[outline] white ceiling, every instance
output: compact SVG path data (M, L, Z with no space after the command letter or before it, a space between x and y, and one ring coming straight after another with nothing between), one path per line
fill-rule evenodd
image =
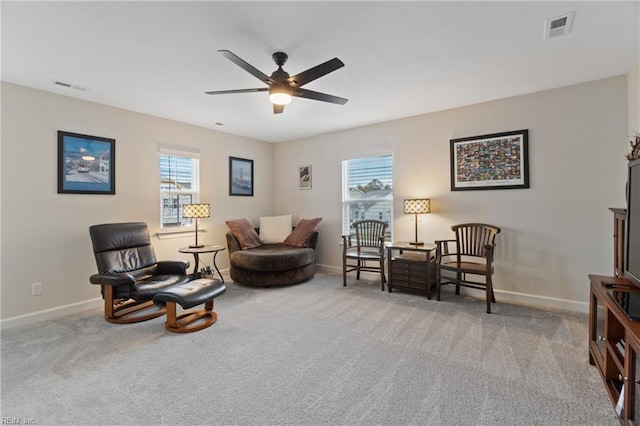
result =
M209 2L2 2L2 80L8 82L270 142L284 141L608 77L626 74L640 59L640 2L458 2ZM308 84L304 88L350 98L345 106L297 98L280 115L274 115L266 92L209 96L204 91L266 87L261 82L216 52L226 48L268 75L277 68L270 55L279 49L290 55L284 69L293 75L337 56L346 66ZM570 35L544 41L545 19L576 11ZM86 90L56 86L55 81L65 82Z

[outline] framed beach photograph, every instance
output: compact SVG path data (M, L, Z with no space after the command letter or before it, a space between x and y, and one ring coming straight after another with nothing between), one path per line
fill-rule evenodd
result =
M229 196L253 196L254 179L253 178L253 160L234 157L229 157Z
M298 188L303 190L307 189L311 189L312 183L311 164L306 164L308 165L303 165L299 166L298 179Z
M58 131L58 193L85 194L115 194L115 139L80 134L62 131Z
M507 132L455 139L450 140L451 184L451 191L505 189L529 188L528 147L528 130L519 130Z

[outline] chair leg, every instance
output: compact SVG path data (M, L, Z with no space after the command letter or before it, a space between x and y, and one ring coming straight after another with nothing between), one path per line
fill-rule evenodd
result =
M357 262L357 266L356 279L359 280L360 280L360 269L362 265L361 264L361 260L358 260Z
M457 272L456 275L456 287L455 294L458 295L460 294L460 283L462 279L462 274L459 272Z
M111 323L123 324L140 322L152 319L163 315L167 312L164 306L155 305L152 301L141 302L130 300L120 304L116 303L113 286L104 285L104 303L105 319Z
M187 333L201 330L214 324L217 320L217 313L213 311L213 299L205 303L204 309L193 311L187 311L180 315L177 315L177 307L175 302L166 302L167 313L167 317L165 325L166 330L176 333Z
M487 279L486 284L486 311L489 315L491 312L491 301L493 294L492 286L491 281L490 279Z
M343 258L343 286L345 286L347 285L346 282L347 259L345 258Z
M380 264L381 282L381 290L384 291L384 288L386 281L385 273L384 268L384 260L381 260Z
M440 289L441 287L441 275L440 271L436 268L435 277L436 301L440 301L441 299Z

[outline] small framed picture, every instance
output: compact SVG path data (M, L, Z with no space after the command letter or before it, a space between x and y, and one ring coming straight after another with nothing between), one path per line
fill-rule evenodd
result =
M450 140L451 184L451 191L504 189L529 188L528 147L528 130L519 130L507 132L455 139Z
M253 189L254 185L253 174L253 160L234 157L229 157L229 196L253 196Z
M115 194L115 139L80 134L62 131L58 131L58 193L87 194Z
M308 165L303 165L299 166L298 181L298 188L304 190L311 189L312 185L312 181L311 164L306 164Z

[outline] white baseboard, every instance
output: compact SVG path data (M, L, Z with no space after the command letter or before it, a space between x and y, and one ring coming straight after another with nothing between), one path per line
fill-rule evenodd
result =
M97 298L84 301L27 314L0 320L0 330L4 330L15 327L58 318L92 309L103 307L104 305L102 298Z
M589 313L589 306L588 302L582 302L545 296L494 289L498 302L503 301L512 303L551 309L557 309L585 313ZM323 273L334 274L341 274L343 268L329 265L317 265L318 271ZM472 289L467 289L463 287L460 293L473 297L484 298L484 294L480 291L475 291ZM362 272L363 276L367 276L374 280L379 278L378 273L366 272Z
M103 300L99 298L85 301L14 317L0 320L0 330L4 330L15 327L58 318L88 310L103 307ZM519 304L544 308L557 309L586 313L590 312L588 302L581 302L551 297L495 289L496 296L498 302L502 301ZM321 273L333 274L338 275L342 273L342 268L330 265L323 265L317 264L317 271ZM479 297L478 292L461 287L461 293L474 297ZM361 274L372 277L369 279L379 279L379 275L369 272L364 272ZM228 273L228 268L220 271L224 273Z
M316 268L318 272L332 274L341 274L342 272L342 267L338 267L330 265L316 264Z
M588 313L589 311L589 304L586 302L582 302L545 296L514 292L494 289L497 299L513 303L546 308L565 310L577 312Z

